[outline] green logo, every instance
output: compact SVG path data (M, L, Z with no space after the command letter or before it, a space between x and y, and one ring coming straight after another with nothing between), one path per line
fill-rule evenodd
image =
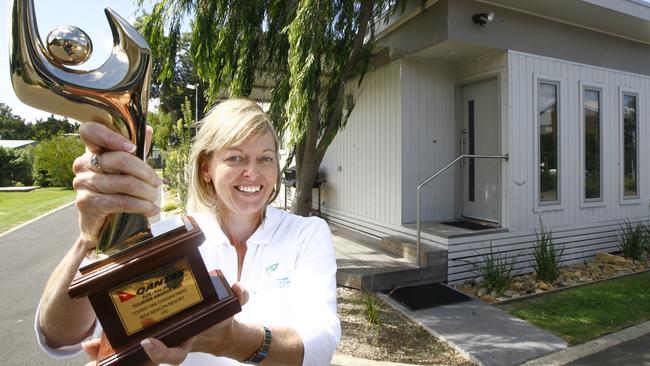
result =
M279 264L280 263L274 263L274 264L267 266L265 270L268 276L271 276L272 274L277 268Z

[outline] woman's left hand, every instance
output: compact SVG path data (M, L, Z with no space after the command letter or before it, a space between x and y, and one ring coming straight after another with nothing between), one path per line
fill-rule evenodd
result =
M175 347L167 347L164 343L157 339L153 338L147 338L140 343L151 360L157 364L166 364L177 365L183 362L189 352L197 351L201 351L205 352L204 348L206 343L213 343L225 337L231 337L234 317L231 317L213 326ZM242 306L248 301L248 292L241 287L238 282L232 285L233 291L239 300Z

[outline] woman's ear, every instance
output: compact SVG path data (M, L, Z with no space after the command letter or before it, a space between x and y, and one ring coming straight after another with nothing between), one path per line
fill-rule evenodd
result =
M209 159L206 155L202 155L199 162L200 168L201 179L206 183L211 181L211 177L209 169L210 165L209 164Z

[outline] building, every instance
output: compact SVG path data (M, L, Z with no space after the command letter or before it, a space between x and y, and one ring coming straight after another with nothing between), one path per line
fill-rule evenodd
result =
M617 237L623 220L648 221L650 205L650 173L648 165L650 122L650 4L639 0L488 0L442 0L410 3L403 11L377 26L377 48L370 69L361 84L349 82L347 100L355 105L346 128L334 139L319 172L327 182L321 189L321 210L327 220L381 238L395 235L409 242L417 241L417 186L463 154L494 156L488 159L461 159L421 189L422 248L436 248L447 257L447 280L454 283L475 276L471 268L490 250L514 258L518 271L531 271L532 250L541 221L552 232L556 244L563 245L565 263L585 260L599 251L617 251ZM466 229L450 230L446 222L452 221Z
M1 140L0 138L0 147L7 149L25 148L26 147L30 146L34 146L38 143L37 142L32 140Z

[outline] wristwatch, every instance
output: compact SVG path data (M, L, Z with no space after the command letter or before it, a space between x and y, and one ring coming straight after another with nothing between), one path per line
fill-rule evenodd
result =
M251 357L243 362L247 364L251 364L255 365L258 364L267 357L269 351L272 338L272 334L269 328L265 326L262 326L264 333L264 338L262 346L255 352L253 353Z

